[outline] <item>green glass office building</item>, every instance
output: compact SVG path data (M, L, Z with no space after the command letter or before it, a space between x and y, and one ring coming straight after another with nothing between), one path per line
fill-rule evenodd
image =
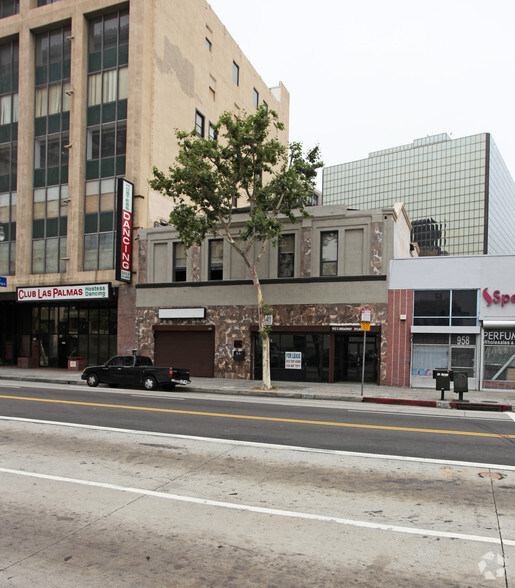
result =
M515 215L515 183L490 134L484 133L452 140L446 133L415 140L410 144L370 153L368 158L325 168L323 172L323 204L345 204L351 209L373 209L392 205L397 202L403 202L413 226L411 239L419 244L421 255L509 254L515 252L515 233L513 226Z

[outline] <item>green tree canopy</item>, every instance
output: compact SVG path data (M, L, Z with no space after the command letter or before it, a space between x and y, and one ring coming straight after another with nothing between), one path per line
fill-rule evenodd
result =
M295 222L298 215L309 216L305 208L313 198L317 171L322 165L318 146L304 154L301 144L294 142L287 147L276 137L284 128L276 113L263 105L253 114L242 115L224 112L214 126L215 138L200 138L193 132L176 131L180 152L174 165L170 166L167 174L153 167L153 178L150 182L151 188L173 198L174 206L170 214L170 222L177 230L182 241L188 248L195 244L201 245L207 236L222 237L242 256L256 286L260 330L263 342L263 386L270 389L268 328L264 324L264 303L256 267L270 242L274 246L280 242L285 221ZM248 220L235 231L231 227L237 199L248 212Z

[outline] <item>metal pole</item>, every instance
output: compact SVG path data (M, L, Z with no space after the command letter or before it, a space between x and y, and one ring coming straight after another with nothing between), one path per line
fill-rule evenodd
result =
M366 336L367 332L368 331L364 330L364 339L363 350L362 367L362 371L361 392L361 396L363 396L364 381L365 369L365 362L366 342Z

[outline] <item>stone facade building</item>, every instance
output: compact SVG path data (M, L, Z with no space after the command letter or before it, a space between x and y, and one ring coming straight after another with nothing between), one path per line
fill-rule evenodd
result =
M364 335L361 326L361 312L364 307L371 310L371 328L367 335L365 358L365 380L384 384L386 377L386 346L388 327L388 269L390 259L417 254L410 243L410 223L401 203L389 208L367 211L353 211L344 206L314 206L309 208L310 217L285 226L283 243L277 248L269 247L258 268L265 303L271 307L271 365L273 380L326 381L361 381ZM185 253L174 227L160 227L139 231L140 270L136 292L138 347L141 352L153 356L157 363L189 366L193 376L257 379L261 377L261 350L257 328L256 292L242 260L226 241L219 239L209 239L200 247L195 246ZM247 216L242 213L241 219L232 223L235 230L245 222Z
M171 201L148 187L153 165L165 170L178 153L175 129L196 131L199 136L209 136L222 111L251 111L264 102L278 114L286 129L277 132L280 142L288 143L289 94L282 84L269 89L205 0L123 0L18 0L0 14L0 285L0 363L55 367L66 367L70 355L94 364L135 347L137 337L134 318L134 284L138 260L120 269L120 259L126 260L139 230L169 216ZM130 233L121 254L121 218L125 212L131 216ZM122 193L118 180L125 180Z

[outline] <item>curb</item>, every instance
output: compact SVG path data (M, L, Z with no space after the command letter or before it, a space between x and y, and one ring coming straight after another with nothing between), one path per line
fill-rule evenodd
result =
M513 411L512 405L489 402L455 401L429 400L423 400L400 398L391 398L367 396L338 396L308 392L291 392L278 390L270 391L255 389L212 389L189 387L175 391L189 391L197 393L204 393L241 396L249 396L273 398L308 399L341 402L351 402L425 407L430 408L488 411L505 412ZM15 376L11 375L4 375L0 374L0 379L55 384L82 385L86 386L86 382L82 380L72 379L40 378L26 375Z
M365 397L362 402L381 404L402 405L413 406L432 407L465 410L475 410L486 411L509 412L513 410L512 405L487 402L457 401L443 401L439 400L435 401L406 399L400 399L373 397Z

